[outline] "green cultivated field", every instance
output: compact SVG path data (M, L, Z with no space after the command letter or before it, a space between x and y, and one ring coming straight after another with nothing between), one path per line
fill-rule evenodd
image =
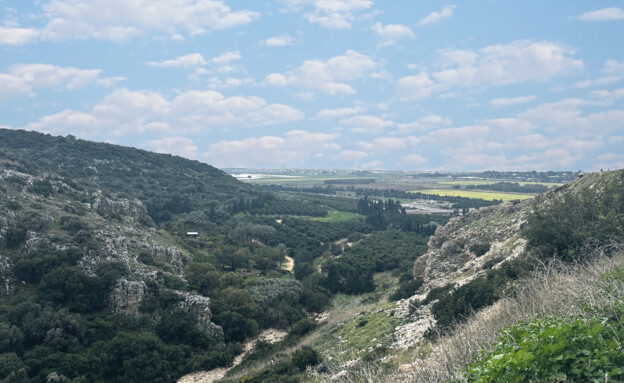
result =
M520 182L512 181L490 180L459 180L455 181L445 181L437 182L437 184L442 185L489 185L498 183L503 182L510 182L517 183L521 186L528 185L542 185L550 187L555 187L562 186L564 183L557 183L535 182Z
M325 217L297 217L300 218L307 219L322 222L341 222L359 219L363 219L366 217L357 213L338 211L328 211L328 215Z
M413 191L428 194L434 194L442 196L462 197L469 198L488 200L490 201L502 199L503 201L520 200L533 198L534 196L530 194L517 194L511 193L491 192L467 190L455 190L433 189L421 190Z

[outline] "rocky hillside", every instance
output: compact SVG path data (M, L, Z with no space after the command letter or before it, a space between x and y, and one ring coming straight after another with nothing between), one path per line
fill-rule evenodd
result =
M413 272L415 278L424 279L426 290L451 284L460 286L477 277L484 275L487 270L505 261L516 257L524 251L526 243L520 232L522 224L526 222L527 216L531 208L531 202L526 200L521 202L515 201L481 209L462 216L451 219L447 225L438 228L435 234L429 240L427 253L416 260Z
M526 226L530 216L545 215L554 213L553 206L573 198L591 200L591 205L597 209L594 213L598 219L599 204L608 212L612 209L611 203L615 193L623 187L624 170L594 173L581 173L581 177L576 181L561 187L551 192L537 196L534 200L514 201L495 206L480 209L450 220L448 224L439 228L429 241L427 254L417 259L414 265L413 274L416 279L420 278L424 280L424 291L448 285L460 286L486 274L487 270L499 267L503 263L534 250L536 243L529 244L527 237L532 234ZM567 212L574 214L572 208ZM593 217L584 217L589 221ZM621 198L616 193L615 198Z

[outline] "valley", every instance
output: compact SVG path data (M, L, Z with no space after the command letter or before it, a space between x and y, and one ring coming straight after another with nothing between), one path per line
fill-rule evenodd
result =
M64 382L175 382L182 378L198 382L457 381L476 373L457 361L439 377L426 377L454 337L471 328L479 316L504 317L500 310L520 310L516 320L502 319L478 340L482 353L459 354L457 358L484 364L497 331L548 315L560 315L562 324L579 327L567 315L592 324L605 312L607 324L619 330L618 305L602 303L588 311L582 301L568 305L568 311L551 305L541 311L514 308L537 279L544 283L544 266L556 262L572 273L620 259L624 210L622 170L578 175L570 172L546 173L420 173L386 172L278 171L268 174L262 169L245 169L238 174L267 175L239 180L207 164L118 146L30 132L0 130L0 279L3 285L0 309L0 381L45 382L57 378ZM619 264L603 267L592 294L599 296L608 287L604 300L621 300ZM601 371L617 380L621 372L605 363ZM547 370L535 370L531 376L549 378ZM619 364L616 353L604 359Z

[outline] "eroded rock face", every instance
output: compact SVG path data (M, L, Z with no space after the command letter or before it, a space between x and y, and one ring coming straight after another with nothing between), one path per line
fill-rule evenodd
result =
M118 280L110 295L110 304L112 311L116 314L136 318L140 316L139 307L146 293L147 287L144 281L131 281L123 278Z
M428 245L429 249L428 253L418 258L415 262L413 270L414 278L423 278L426 287L431 288L443 286L449 283L461 285L485 273L484 266L486 262L494 263L494 266L518 255L525 249L526 241L520 237L520 225L525 222L529 209L529 201L511 202L474 211L465 215L451 219L448 224L437 229L435 235L430 238ZM491 249L479 257L472 249L477 245L489 244Z
M182 301L178 303L178 308L196 315L198 320L197 323L200 329L207 334L210 338L214 339L218 342L222 342L224 336L222 327L217 325L210 321L211 317L211 313L210 306L211 302L209 298L199 295L182 292L177 292L179 296L183 297Z
M109 217L114 216L123 216L126 222L132 222L135 220L143 218L150 221L146 206L140 201L135 199L133 200L123 198L121 199L113 200L103 195L102 191L98 190L93 193L91 206L92 210L103 216Z

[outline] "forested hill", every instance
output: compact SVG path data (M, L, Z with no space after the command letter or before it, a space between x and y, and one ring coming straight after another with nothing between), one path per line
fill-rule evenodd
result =
M207 164L166 154L159 154L137 149L104 143L98 143L77 139L72 136L52 136L36 132L0 129L0 160L3 168L37 176L47 173L58 174L67 185L77 184L78 188L100 189L106 194L112 193L124 198L136 198L145 203L154 221L167 221L170 215L205 209L215 218L222 218L255 205L262 206L264 193Z

